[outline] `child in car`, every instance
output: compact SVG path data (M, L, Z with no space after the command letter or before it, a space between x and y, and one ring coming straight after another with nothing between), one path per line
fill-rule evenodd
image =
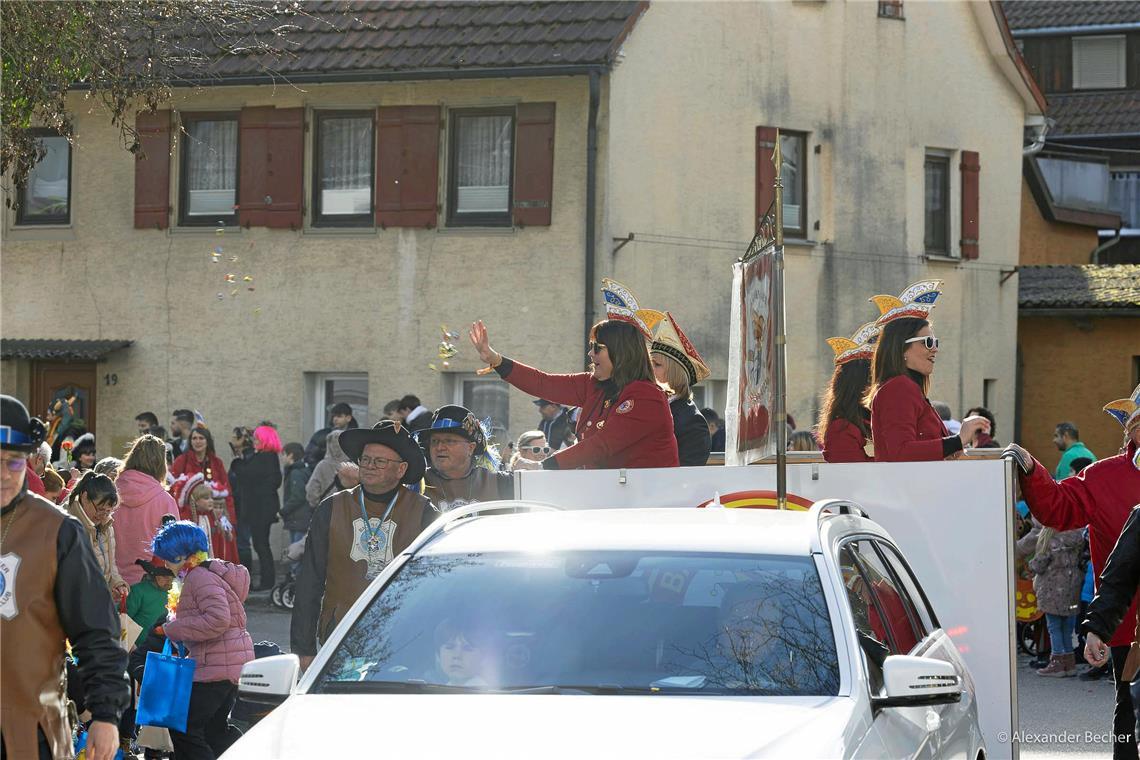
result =
M436 656L436 668L442 676L441 682L451 685L474 686L486 686L485 669L487 664L488 644L486 635L467 622L446 618L437 626L434 637Z

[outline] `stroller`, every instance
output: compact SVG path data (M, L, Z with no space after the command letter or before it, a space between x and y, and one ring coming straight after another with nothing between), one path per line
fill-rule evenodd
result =
M270 598L272 604L276 607L288 610L292 610L294 606L295 589L297 573L299 562L304 553L304 549L306 536L288 546L284 557L291 562L285 578L272 588Z

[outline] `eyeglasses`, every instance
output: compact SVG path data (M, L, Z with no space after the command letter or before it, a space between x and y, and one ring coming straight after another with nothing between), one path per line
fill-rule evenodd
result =
M523 446L518 450L521 452L528 452L536 454L542 453L543 454L549 454L552 449L548 446Z
M15 457L10 459L4 460L4 462L8 470L13 473L18 472L26 468L27 457Z
M390 459L361 455L358 461L359 466L363 468L374 468L381 469L396 465L404 461L400 459Z
M595 341L589 341L589 352L593 354L599 354L602 350L606 349L606 345L602 343Z
M904 342L907 344L919 342L923 342L926 349L931 350L936 350L939 346L939 339L934 336L920 336L908 339Z

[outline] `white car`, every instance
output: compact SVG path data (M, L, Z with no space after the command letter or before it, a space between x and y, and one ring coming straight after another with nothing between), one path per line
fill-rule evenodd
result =
M298 659L290 654L253 661L242 670L242 698L281 704L226 753L225 759L378 757L599 758L984 758L972 678L902 556L887 533L853 505L829 499L804 512L739 509L626 509L567 511L517 501L472 505L444 515L376 579L342 620L298 684Z

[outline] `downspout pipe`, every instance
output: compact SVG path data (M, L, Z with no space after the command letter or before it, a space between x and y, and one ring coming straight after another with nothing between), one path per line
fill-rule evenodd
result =
M1034 156L1042 150L1045 144L1048 133L1055 124L1055 119L1047 118L1039 126L1036 138L1031 145L1023 147L1023 157Z
M596 232L596 206L597 202L596 183L598 143L597 122L600 98L600 74L594 69L589 75L589 104L587 134L586 197L585 220L584 327L584 338L583 349L588 344L590 330L593 324L595 307Z

